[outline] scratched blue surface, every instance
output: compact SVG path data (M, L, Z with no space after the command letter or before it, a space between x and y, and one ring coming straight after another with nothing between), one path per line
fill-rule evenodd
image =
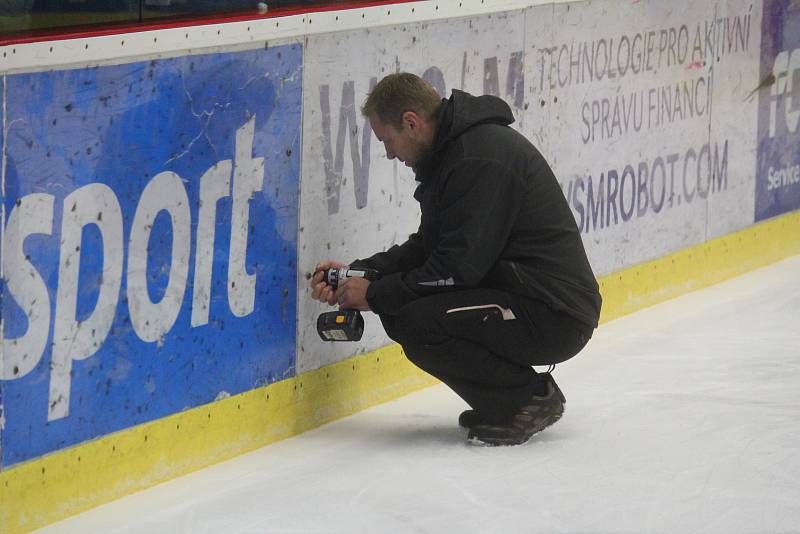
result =
M55 196L52 235L30 235L25 242L25 252L46 283L50 298L50 330L47 346L36 368L25 376L0 383L6 422L2 437L2 466L12 465L43 454L292 376L295 371L296 235L299 180L302 51L300 43L251 51L186 57L118 65L8 76L7 196L4 200L8 214L18 199L36 191ZM68 417L47 421L53 322L58 286L60 229L64 197L83 185L97 182L110 186L120 202L123 215L125 254L122 285L111 332L97 352L87 359L73 363ZM164 171L176 172L183 180L190 202L192 221L189 279L177 320L159 343L142 341L132 328L126 296L127 243L140 194L152 177ZM255 311L244 317L233 316L227 298L228 255L231 230L231 196L218 202L209 323L195 328L190 325L200 177L218 161L235 158L235 132L255 116L253 156L265 158L264 190L251 199L246 271L256 275ZM102 244L98 227L88 224L82 234L77 317L84 318L93 311L101 284ZM148 290L152 300L159 301L167 285L173 235L168 215L162 211L154 222L148 248ZM6 338L12 339L25 334L28 319L13 299L5 298L2 305Z
M793 133L786 124L786 111L800 113L800 69L786 72L781 77L782 68L775 69L776 57L782 52L800 54L800 9L791 0L765 0L762 24L762 38L760 79L764 80L774 73L779 79L759 92L758 145L755 206L755 220L758 221L792 211L800 209L800 183L770 187L769 170L794 169L800 168L800 125ZM774 135L770 135L770 124L773 120L775 125ZM788 90L778 91L785 86Z

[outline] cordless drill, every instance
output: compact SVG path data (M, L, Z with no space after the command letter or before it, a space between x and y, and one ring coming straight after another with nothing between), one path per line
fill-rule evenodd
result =
M364 321L361 313L357 310L340 310L320 314L317 321L317 330L322 340L327 341L359 341L363 335ZM323 280L335 291L341 282L347 278L358 277L373 281L380 278L380 273L373 269L344 266L344 267L325 270Z

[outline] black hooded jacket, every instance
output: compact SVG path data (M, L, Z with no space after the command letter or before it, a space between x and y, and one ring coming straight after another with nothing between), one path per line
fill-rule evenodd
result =
M508 126L514 121L510 108L501 99L491 96L475 97L455 89L450 99L444 101L438 117L433 149L430 155L414 169L419 184L414 196L421 203L421 225L406 242L353 264L375 268L383 273L383 278L370 284L366 297L371 310L379 314L395 315L410 302L429 295L478 287L498 289L540 301L592 327L597 326L601 303L598 285L588 261L575 220L551 169L539 151L523 136Z

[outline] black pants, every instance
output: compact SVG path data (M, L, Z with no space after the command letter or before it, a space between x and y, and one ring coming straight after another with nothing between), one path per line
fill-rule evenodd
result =
M400 344L410 361L446 384L470 405L489 420L506 421L534 395L541 393L543 384L531 366L556 364L571 358L583 348L591 336L593 329L565 314L551 309L543 303L496 290L479 288L421 298L403 308L397 316L380 315L388 336Z

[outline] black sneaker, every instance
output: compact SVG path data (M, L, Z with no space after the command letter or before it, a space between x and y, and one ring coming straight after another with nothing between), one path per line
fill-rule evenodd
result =
M471 428L479 424L485 423L485 420L481 414L475 410L469 409L462 412L459 416L458 420L458 424L462 427L467 428Z
M505 445L518 445L527 442L532 436L558 421L564 412L565 397L551 375L547 373L545 378L548 392L543 396L533 396L528 404L522 407L511 419L507 424L501 425L477 424L471 427L468 436L469 441L492 446Z

